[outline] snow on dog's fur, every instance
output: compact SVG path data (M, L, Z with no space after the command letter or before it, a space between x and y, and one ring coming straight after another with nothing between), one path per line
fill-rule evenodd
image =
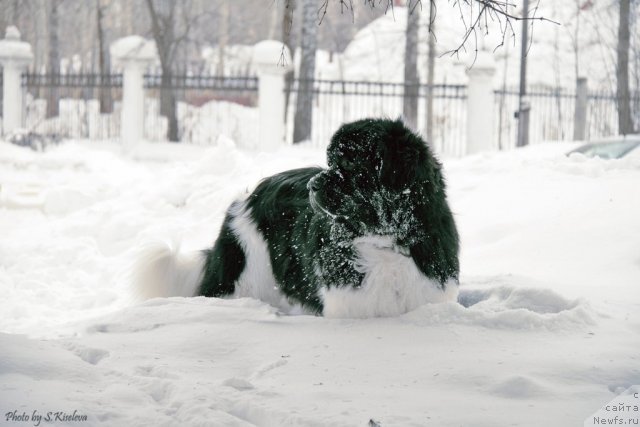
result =
M214 246L198 255L184 256L170 248L151 250L139 264L138 286L144 296L201 295L213 297L246 296L258 298L286 310L296 306L311 312L337 317L364 317L398 315L426 303L456 300L457 295L458 261L458 236L452 214L447 203L441 166L422 139L406 127L400 120L367 119L344 125L334 135L327 151L329 169L306 168L287 171L264 179L246 199L237 201L230 207Z

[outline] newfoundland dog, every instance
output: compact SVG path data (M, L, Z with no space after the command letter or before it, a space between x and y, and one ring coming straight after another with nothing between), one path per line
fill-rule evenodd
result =
M422 139L405 126L401 120L366 119L343 125L333 136L327 152L328 169L312 167L287 171L264 179L252 193L230 205L219 234L212 248L193 254L183 254L168 245L148 247L138 261L135 279L139 293L144 297L167 296L249 297L260 299L289 312L309 312L335 317L365 317L398 315L430 302L455 301L457 294L459 240L454 220L447 202L441 166Z

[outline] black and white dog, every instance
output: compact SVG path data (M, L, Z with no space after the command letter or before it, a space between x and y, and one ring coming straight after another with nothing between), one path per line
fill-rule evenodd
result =
M367 119L343 125L334 135L328 148L328 169L313 167L287 171L265 179L245 199L234 202L229 209L213 248L191 255L177 253L167 245L149 249L139 261L136 276L138 290L145 297L163 296L255 297L290 312L298 310L335 317L367 317L396 315L430 302L455 301L457 294L459 236L447 201L441 166L422 139L411 131L399 120Z

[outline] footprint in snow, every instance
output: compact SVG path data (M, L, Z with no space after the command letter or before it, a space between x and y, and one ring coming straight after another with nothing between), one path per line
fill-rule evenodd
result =
M513 399L528 399L543 396L550 397L550 391L539 383L531 378L525 376L516 375L507 378L490 388L490 393L506 398Z
M221 384L235 389L239 391L242 391L254 389L254 385L245 379L233 377L226 380Z
M97 365L100 361L109 356L110 353L108 351L100 349L81 346L77 344L66 344L67 349L84 361L92 365Z
M259 378L263 376L268 372L273 370L279 367L283 366L287 364L287 360L282 358L276 361L265 365L258 369L252 376L252 378Z

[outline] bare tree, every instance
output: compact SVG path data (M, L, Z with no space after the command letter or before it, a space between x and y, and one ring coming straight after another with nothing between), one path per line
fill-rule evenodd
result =
M105 76L110 73L110 57L107 47L105 30L103 26L103 19L104 9L109 5L103 0L96 0L96 20L97 28L98 50L98 61L101 84L99 97L100 101L100 112L104 114L113 112L113 101L110 89L104 85Z
M229 12L229 4L227 1L223 1L220 10L218 32L219 30L218 45L218 53L219 57L217 75L224 75L225 71L225 61L226 49L228 44L229 38L229 21L230 17Z
M435 147L433 128L433 113L434 93L435 71L436 48L435 44L436 40L435 34L436 28L436 13L435 4L430 2L429 20L428 27L428 44L427 67L427 83L426 116L426 130L427 142L433 147Z
M3 38L4 37L6 29L8 25L8 14L9 10L8 6L6 2L0 2L0 34Z
M443 54L457 55L461 52L467 51L467 45L471 39L476 55L478 50L478 36L482 34L488 34L491 28L496 28L502 36L501 41L496 48L503 46L507 38L515 37L514 22L523 21L545 21L560 24L543 16L536 16L538 7L533 7L533 14L518 16L515 12L517 8L516 2L501 0L449 0L450 5L459 10L461 22L466 31L457 47ZM330 3L338 3L343 12L347 11L354 15L354 0L318 0L321 4L318 12L321 22L326 14ZM373 9L380 7L386 11L393 9L398 0L364 0L364 5ZM422 8L423 0L406 0L409 4ZM436 0L424 0L429 2L430 7L433 6L437 10Z
M632 104L631 111L632 119L635 124L634 130L640 130L640 24L637 19L630 19L630 25L631 23L630 32L632 35L631 43L632 61L630 80L633 84L634 90L634 96L632 96ZM631 16L637 17L640 13L640 2L636 1L631 3Z
M629 29L630 21L630 0L620 0L617 53L617 92L618 114L618 126L620 134L627 134L633 132L633 123L631 119L629 81L629 65L630 33Z
M281 18L281 39L284 45L288 48L292 56L295 50L293 43L293 25L294 15L296 8L297 4L297 0L285 0Z
M283 46L287 47L293 59L295 52L293 48L292 38L293 22L293 17L296 5L296 0L286 0L283 9L281 26ZM285 112L283 120L287 124L289 104L292 86L294 78L294 67L291 67L291 70L286 73L285 78Z
M11 22L13 18L12 17L15 12L12 8L16 4L12 4L7 1L2 1L0 4L0 37L4 38L6 32L6 28L10 25L16 25L16 22ZM3 106L1 101L0 104L0 116L4 115L3 114Z
M134 25L135 13L134 2L130 0L120 0L122 13L121 14L121 19L119 20L122 33L126 36L127 35L134 34Z
M0 31L3 38L5 33L7 26L12 25L19 25L19 19L21 15L21 3L17 0L5 0L0 2Z
M276 39L279 26L278 24L280 15L279 12L278 3L274 1L271 6L267 39L271 40Z
M315 73L315 66L317 42L317 8L315 0L302 0L302 7L303 18L302 19L301 56L299 72L299 83L297 95L296 108L294 120L294 129L293 142L299 142L310 139L311 135L313 96L313 81Z
M352 40L357 31L369 23L383 15L384 11L379 8L372 10L367 10L363 8L354 8L351 14L346 14L339 7L335 7L327 11L327 15L324 19L318 30L318 48L329 50L330 54L334 52L343 52Z
M189 17L186 11L190 9L190 4L180 3L183 8L177 8L178 2L170 0L146 0L147 7L151 21L152 32L157 48L162 74L161 80L160 113L168 119L167 140L175 142L179 141L175 94L171 86L174 72L174 65L180 45L187 40L190 31L197 17ZM182 20L182 31L179 30L178 21L181 14Z
M48 59L48 70L51 75L57 75L60 73L59 28L59 9L61 0L49 0L48 19L48 38L49 42ZM57 91L53 87L48 91L47 108L47 118L55 117L59 115L59 101Z
M562 86L561 82L562 56L560 52L560 28L554 28L553 51L554 53L553 62L554 80L555 78L554 86L558 89ZM575 57L576 66L575 70L576 86L576 94L577 92L577 79L579 78L578 67L578 51L577 36L579 25L579 15L580 7L577 8L576 25L576 30L575 35L572 39ZM558 137L561 139L563 138L563 128L562 124L564 119L563 117L562 100L560 96L556 96L555 99L556 107L558 115L557 120L557 127L561 133ZM554 14L558 14L558 3L553 3ZM506 80L506 70L503 78ZM503 86L503 91L507 89ZM579 0L575 1L579 4Z
M419 81L417 61L418 53L418 34L420 15L419 16L418 3L414 0L408 0L407 22L405 32L404 75L403 117L406 123L410 128L417 129L417 124Z
M574 64L575 76L576 82L580 75L580 43L581 13L582 9L581 4L581 0L575 0L575 23L573 27L573 33L569 32L569 35L571 39L572 46L574 57Z

